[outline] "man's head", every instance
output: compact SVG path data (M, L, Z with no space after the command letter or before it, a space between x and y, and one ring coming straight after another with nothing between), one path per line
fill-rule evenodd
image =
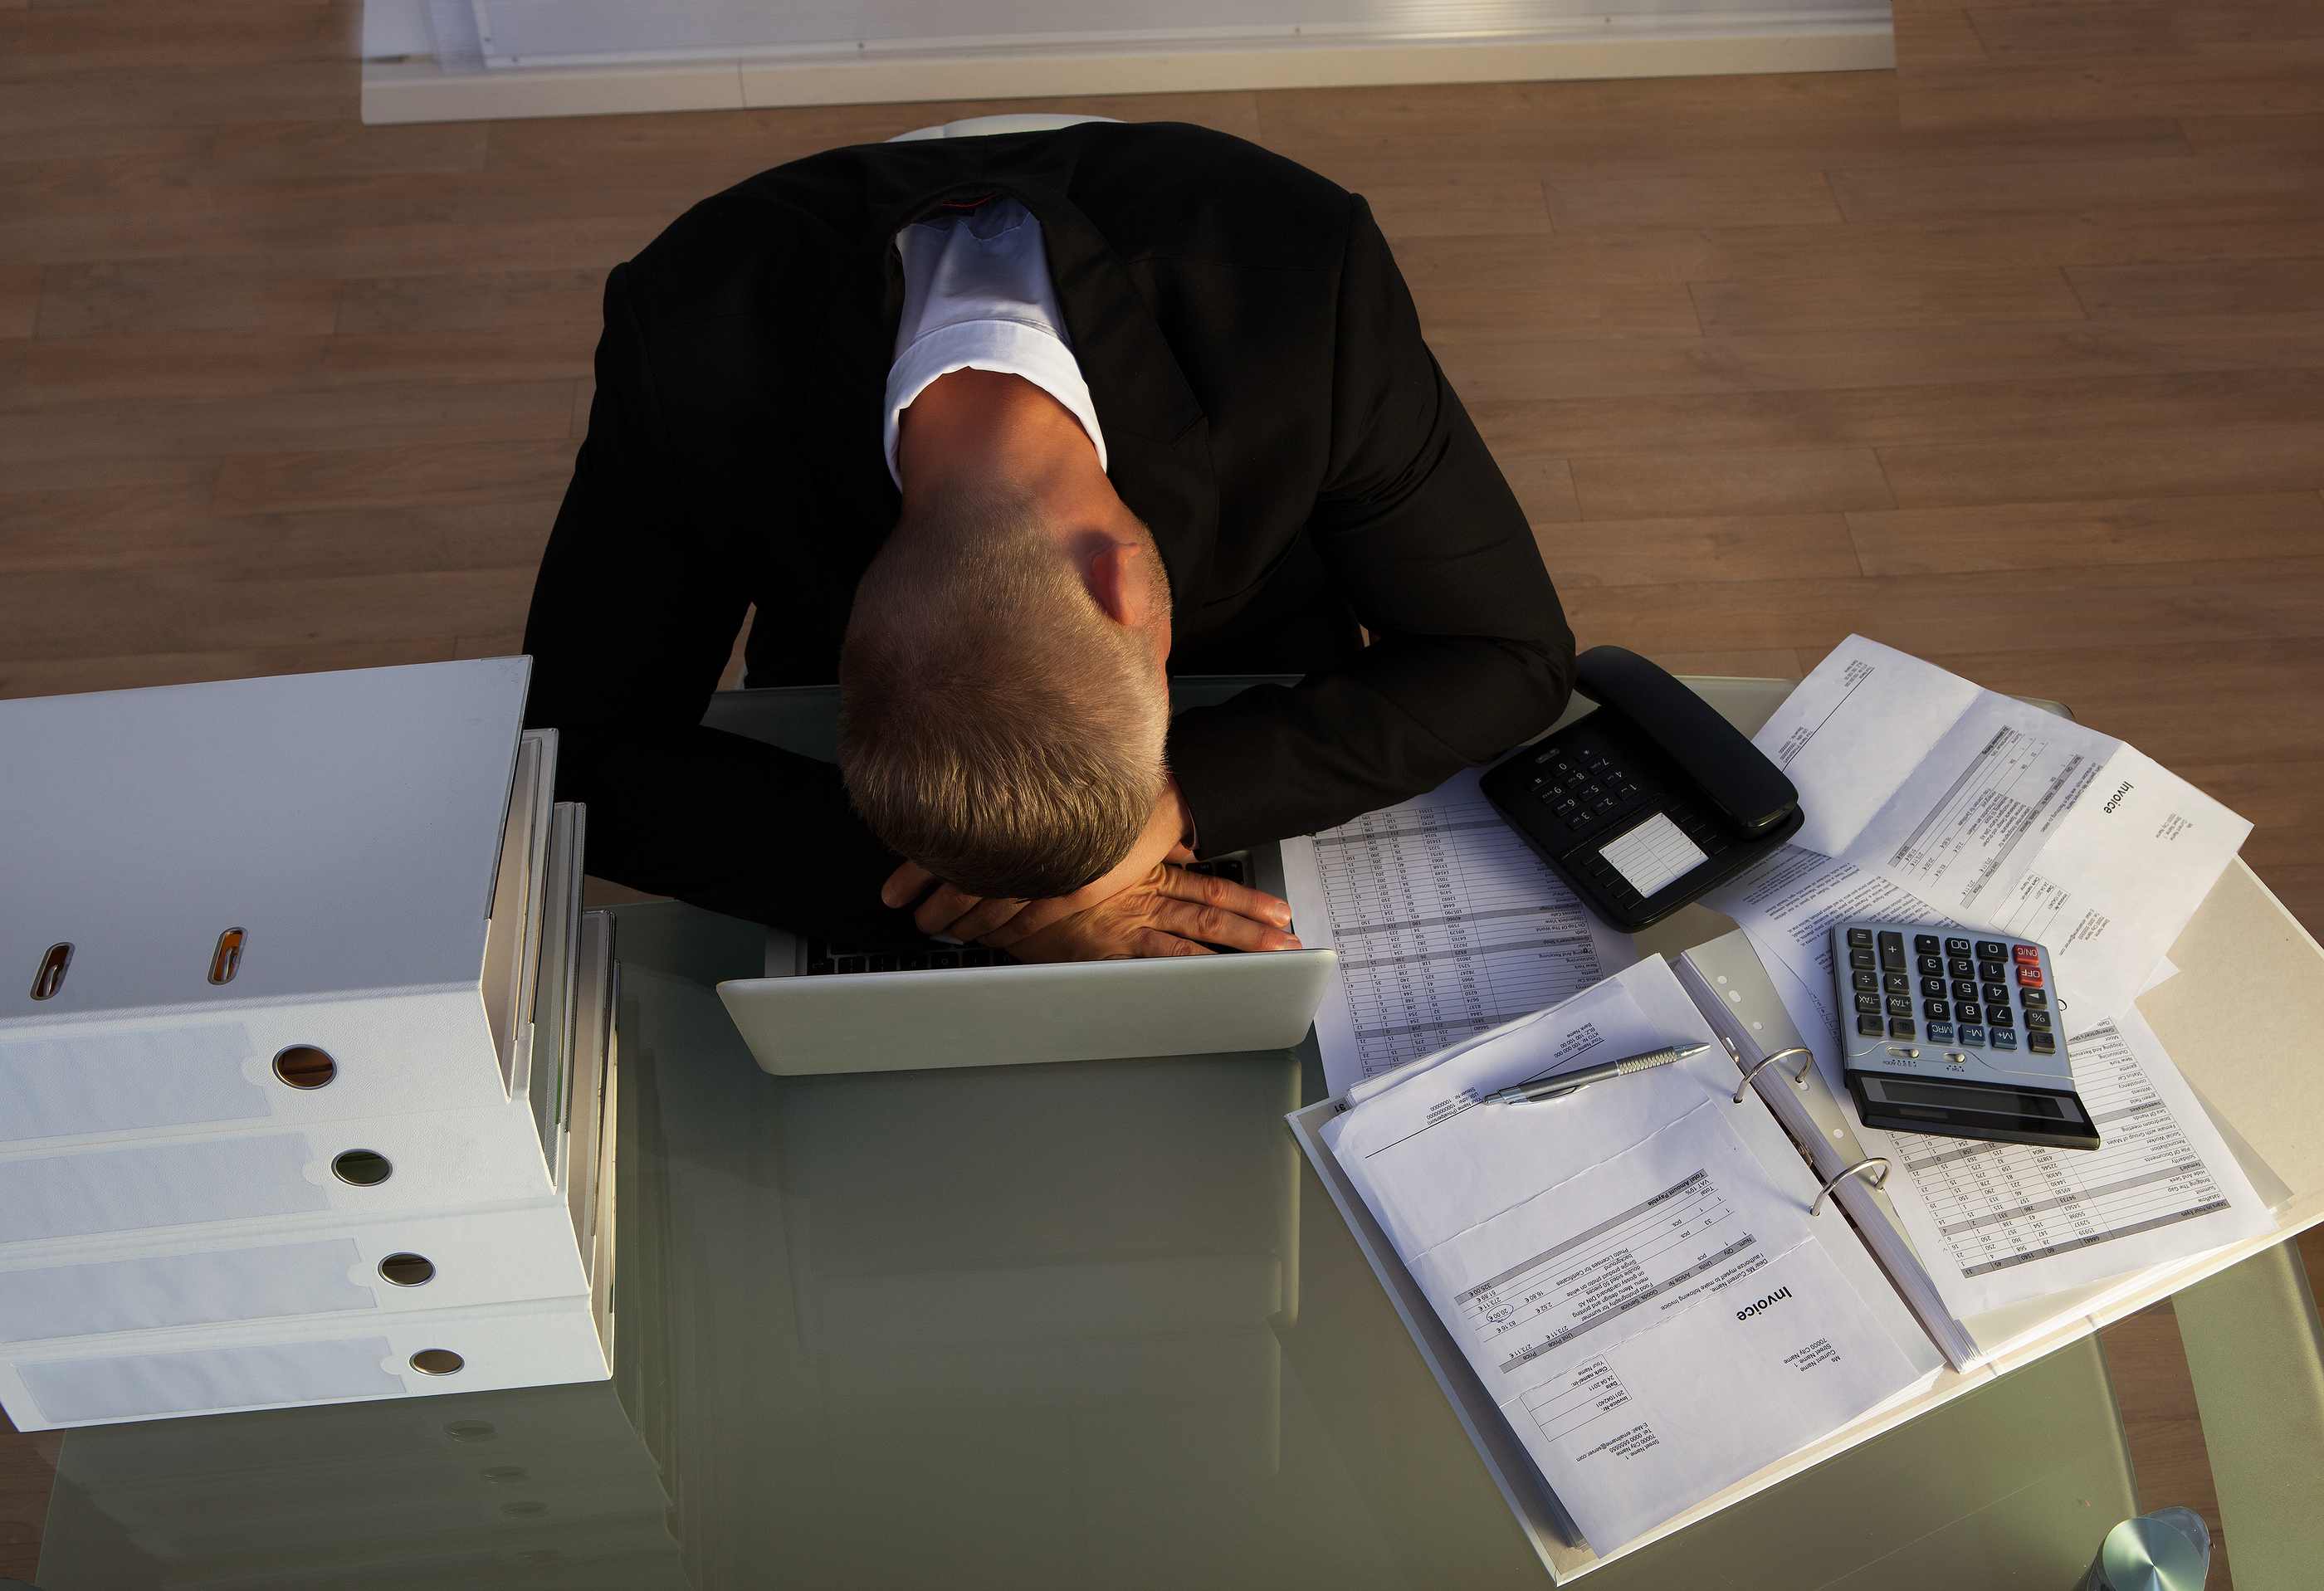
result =
M905 513L859 584L841 658L840 767L853 802L882 841L967 895L1030 898L1068 893L1102 875L1126 855L1153 812L1165 778L1169 593L1152 536L1123 510L1110 530L1059 520L1034 496L982 484L950 484L908 495Z

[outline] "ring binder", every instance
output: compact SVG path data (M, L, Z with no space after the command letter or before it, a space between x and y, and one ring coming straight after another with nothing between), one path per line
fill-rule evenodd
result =
M1824 1203L1840 1183L1849 1177L1875 1167L1878 1168L1877 1175L1869 1180L1869 1185L1877 1190L1885 1184L1891 1164L1887 1157L1869 1157L1843 1169L1823 1183L1808 1213L1812 1218L1819 1214Z
M459 1391L605 1377L610 1368L613 1145L607 1140L611 921L581 911L584 826L579 806L554 802L555 731L521 729L528 661L503 658L0 703L0 740L28 754L0 761L0 807L43 814L39 844L0 846L5 961L35 976L26 999L0 985L0 1405L21 1430L438 1391L456 1371Z
M1740 1104L1757 1071L1771 1062L1796 1053L1803 1057L1798 1071L1792 1078L1795 1085L1803 1086L1808 1071L1813 1063L1812 1051L1803 1046L1793 1046L1764 1056L1746 1070L1732 1098L1734 1104ZM1733 1046L1730 1042L1728 1046L1732 1053Z

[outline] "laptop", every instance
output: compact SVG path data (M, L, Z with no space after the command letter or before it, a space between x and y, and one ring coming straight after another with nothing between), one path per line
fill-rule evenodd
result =
M1304 1038L1336 967L1336 952L1323 949L1044 964L1028 963L976 946L936 947L908 956L878 955L769 929L764 977L721 982L717 991L760 1067L775 1075L808 1075L1287 1049ZM1282 897L1280 851L1269 845L1194 865Z

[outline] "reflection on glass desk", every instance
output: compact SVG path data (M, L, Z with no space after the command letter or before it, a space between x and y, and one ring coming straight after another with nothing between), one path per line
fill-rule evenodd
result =
M66 1431L40 1573L44 1591L198 1587L814 1588L1009 1587L1009 1591L1370 1591L1543 1587L1550 1581L1281 1118L1323 1090L1313 1051L777 1080L753 1064L712 987L761 970L761 929L675 904L620 907L619 1286L614 1383ZM1597 1591L1701 1585L1787 1591L1885 1591L2073 1583L2109 1524L2139 1510L2101 1350L2088 1338L1582 1578ZM829 693L748 692L720 701L740 731L828 736ZM1738 721L1781 698L1771 682L1704 682L1697 686ZM1682 914L1640 947L1670 951L1724 929Z
M68 1431L41 1573L45 1591L127 1591L140 1586L879 1587L1518 1587L1548 1583L1379 1287L1283 1129L1283 1113L1322 1090L1315 1057L1302 1052L780 1080L754 1065L709 986L758 952L758 930L679 906L622 910L621 1252L615 1383ZM1589 1577L1606 1590L1688 1582L1792 1588L2064 1583L2111 1522L2136 1511L2120 1430L2096 1342L2089 1339Z
M43 1586L420 1586L461 1591L541 1586L583 1591L684 1591L687 1585L660 1471L631 1425L611 1384L598 1383L72 1430L63 1446L41 1563Z

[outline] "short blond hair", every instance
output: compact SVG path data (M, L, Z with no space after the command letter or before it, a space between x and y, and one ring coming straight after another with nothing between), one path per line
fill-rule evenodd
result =
M1066 894L1102 876L1126 857L1150 816L1164 780L1168 694L1144 636L1118 623L1099 605L1028 499L964 491L941 495L901 520L859 584L841 654L840 768L853 804L884 843L971 896L1031 898ZM1148 560L1160 601L1168 601L1158 556Z

